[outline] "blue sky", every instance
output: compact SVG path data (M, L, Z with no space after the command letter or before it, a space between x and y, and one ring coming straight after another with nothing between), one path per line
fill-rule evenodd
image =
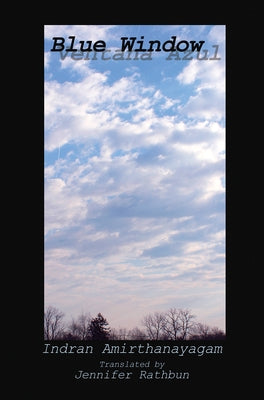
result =
M189 308L197 316L197 321L225 329L225 26L189 25L108 25L104 26L92 25L83 26L46 25L45 31L45 227L45 304L56 306L70 318L86 311L95 316L99 311L107 318L111 326L117 328L141 326L142 318L147 314L172 308ZM204 40L203 50L208 50L206 58L213 58L216 50L218 59L198 60L195 52L191 60L166 60L169 54L163 51L151 53L151 60L129 60L116 60L112 57L118 53L122 36L144 36L145 40L168 40L177 35L177 41ZM54 35L67 38L73 34L77 40L105 40L110 60L102 60L100 53L96 53L97 59L72 60L70 52L63 60L59 52L51 52ZM206 53L201 51L200 58Z

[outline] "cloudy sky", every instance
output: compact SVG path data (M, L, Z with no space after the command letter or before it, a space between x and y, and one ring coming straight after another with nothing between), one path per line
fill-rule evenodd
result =
M143 316L156 311L166 311L170 308L188 308L197 316L196 320L225 330L225 27L201 25L130 25L82 26L46 25L45 30L45 127L45 306L54 305L70 319L88 311L93 317L100 311L107 319L111 327L140 327ZM139 59L143 53L132 52L129 59L118 58L122 36L143 38L146 44L150 40L166 41L177 35L177 41L186 40L205 41L198 57L194 52L190 60L167 58L169 54L163 51L150 53L151 59ZM51 52L54 36L64 37L69 45L68 36L75 36L77 40L104 40L107 45L106 60L102 59L102 53L79 53L74 59L71 52Z

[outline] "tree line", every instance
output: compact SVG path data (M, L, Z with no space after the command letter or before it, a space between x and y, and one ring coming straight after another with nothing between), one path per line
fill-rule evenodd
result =
M146 315L142 320L143 329L136 327L132 329L120 328L119 329L111 328L106 318L100 312L94 318L88 313L84 313L73 319L69 323L65 323L64 318L64 313L52 306L48 306L44 313L44 339L47 340L220 340L225 339L225 333L220 329L216 327L212 327L196 321L194 316L189 309L171 308L165 312L156 312Z

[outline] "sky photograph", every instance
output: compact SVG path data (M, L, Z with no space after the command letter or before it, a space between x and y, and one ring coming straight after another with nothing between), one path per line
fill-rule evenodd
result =
M200 323L226 330L225 287L226 265L225 242L225 197L226 130L225 111L225 25L45 25L44 30L44 281L45 308L52 305L63 312L69 321L85 312L95 316L100 312L114 329L141 327L144 316L174 308L189 309ZM121 51L121 44L131 38L136 38L132 50ZM193 42L203 44L200 51L190 51ZM160 41L160 46L153 44L151 52L149 41ZM172 44L179 47L173 52L168 50ZM90 51L83 51L90 45L98 44ZM102 43L106 43L106 50L102 51ZM79 42L84 40L82 52Z

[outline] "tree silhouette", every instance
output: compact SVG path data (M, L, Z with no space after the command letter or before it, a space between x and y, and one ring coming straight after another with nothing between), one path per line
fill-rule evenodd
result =
M61 312L56 308L52 306L49 306L45 312L44 315L44 339L47 340L52 340L59 339L63 332L64 328L63 320L64 314Z
M92 340L105 340L109 339L110 333L110 328L107 326L109 325L107 321L102 315L101 313L98 313L97 317L93 318L90 323L90 328L91 336Z
M223 331L216 327L211 327L205 324L201 323L197 323L193 329L193 333L190 338L192 340L221 340L225 338L225 334Z
M91 317L89 313L84 314L83 312L76 320L72 318L72 321L69 327L69 329L67 333L69 337L73 340L74 338L78 340L90 340L91 338L90 326L91 322Z
M191 314L190 310L184 309L170 308L166 313L162 313L156 312L154 314L150 314L144 317L142 322L145 327L147 331L147 335L150 340L186 340L190 335L194 326L193 320L195 316Z
M146 328L148 337L152 340L159 340L163 339L164 328L165 324L165 314L163 313L155 312L154 314L150 314L144 317L142 321L142 322L145 327Z
M123 328L115 329L114 327L110 329L109 323L100 312L94 319L89 313L82 314L76 318L72 319L71 323L64 323L64 313L52 306L49 306L44 313L44 339L47 340L139 340L221 340L225 339L225 332L216 327L211 327L205 324L198 322L194 322L195 316L187 309L170 308L167 312L155 312L144 317L142 321L143 330L138 328L131 329Z

